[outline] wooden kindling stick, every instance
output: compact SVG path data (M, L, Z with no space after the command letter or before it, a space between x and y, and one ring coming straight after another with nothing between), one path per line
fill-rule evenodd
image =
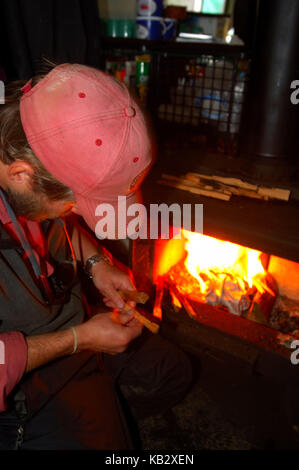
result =
M118 291L118 292L123 299L127 301L133 301L137 303L145 304L149 298L149 296L147 293L134 290L122 289Z
M126 290L119 290L118 292L124 301L133 301L137 303L145 304L149 297L145 292ZM148 328L151 332L156 333L159 331L159 324L152 321L135 309L131 307L128 303L126 303L123 311L133 311L134 315L144 326Z

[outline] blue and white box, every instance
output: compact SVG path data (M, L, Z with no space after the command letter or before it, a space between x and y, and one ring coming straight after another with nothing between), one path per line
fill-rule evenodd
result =
M138 0L137 3L137 16L143 17L148 16L162 17L163 15L163 0Z

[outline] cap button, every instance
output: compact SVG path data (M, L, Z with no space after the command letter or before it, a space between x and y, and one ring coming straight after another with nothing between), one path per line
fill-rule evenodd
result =
M130 106L128 106L124 108L124 112L127 117L134 117L136 115L136 111L134 107Z

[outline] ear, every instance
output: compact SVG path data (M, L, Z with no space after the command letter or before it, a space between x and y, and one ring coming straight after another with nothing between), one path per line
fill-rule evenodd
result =
M30 164L22 160L17 160L8 166L7 175L9 184L19 188L24 187L22 188L27 188L31 187L32 179L34 174L34 170Z

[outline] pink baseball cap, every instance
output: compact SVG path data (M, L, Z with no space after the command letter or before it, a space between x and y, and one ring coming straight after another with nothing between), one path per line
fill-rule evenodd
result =
M118 196L125 196L128 205L136 201L137 190L152 161L151 141L143 114L129 93L125 85L99 70L79 64L63 64L54 68L39 82L31 89L30 82L23 88L24 93L20 102L20 113L23 127L29 144L35 154L45 167L56 179L72 189L76 200L76 207L93 232L100 217L95 215L96 209L101 203L110 203L115 209L115 239L118 232ZM122 215L121 220L127 223L131 219Z

